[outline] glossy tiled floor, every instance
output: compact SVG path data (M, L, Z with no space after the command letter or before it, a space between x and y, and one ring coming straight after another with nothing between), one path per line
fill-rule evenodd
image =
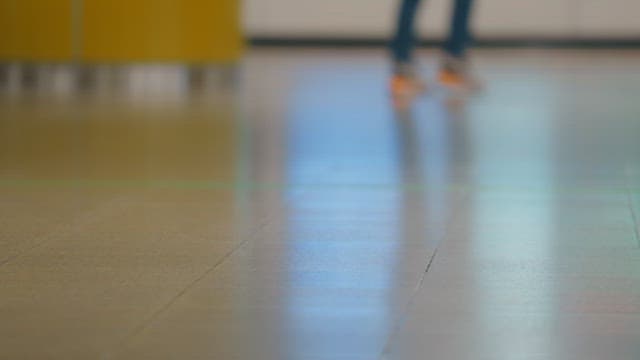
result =
M235 81L216 69L188 70L172 65L102 68L84 73L61 67L23 72L4 67L0 109L0 359L318 359L629 360L640 358L640 245L637 220L640 215L640 52L502 51L476 52L476 68L488 85L483 94L462 100L435 90L405 111L394 111L384 91L386 68L383 51L326 51L257 50L250 53Z

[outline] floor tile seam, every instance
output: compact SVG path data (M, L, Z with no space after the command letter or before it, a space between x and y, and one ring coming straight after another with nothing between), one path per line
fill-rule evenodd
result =
M216 262L183 288L167 302L159 308L151 315L132 330L116 344L111 353L109 350L101 355L100 359L109 359L118 358L125 347L129 342L146 329L157 319L168 310L181 298L185 295L198 284L222 265L236 253L247 244L253 241L268 225L270 221L264 221L255 231L244 240L239 243L217 260Z
M455 225L456 221L451 221L450 221L446 229L446 235L440 243L438 243L423 272L420 279L416 285L405 307L392 329L388 337L380 354L379 359L382 360L388 359L390 355L393 344L400 330L406 322L409 314L414 306L419 293L423 288L427 277L444 242L450 239L453 233L455 233L456 227ZM469 191L465 191L462 197L462 202L464 203L468 201L470 197ZM451 213L452 220L455 220L456 214Z
M273 189L296 188L311 191L318 189L351 189L374 190L404 189L411 191L423 191L427 186L422 183L403 183L399 185L395 183L309 183L261 182L239 183L235 181L185 180L118 180L114 179L92 180L61 179L53 180L4 180L0 179L0 187L27 187L54 186L62 187L77 186L88 188L129 188L136 189L140 188L195 189L231 189L245 187ZM453 184L448 186L448 190L483 191L495 191L511 193L546 193L552 189L542 186L502 186ZM565 186L553 189L558 194L586 194L602 192L617 194L632 192L639 193L640 187L605 185L599 186Z
M633 197L631 189L628 189L627 193L629 210L633 221L633 230L637 245L640 249L640 224L637 211L635 206Z
M400 314L399 318L392 327L389 335L382 349L379 359L382 360L387 358L391 351L391 348L400 330L406 322L409 314L414 305L419 293L422 289L427 275L438 253L438 249L435 249L426 266L425 270L423 271L420 279L414 288L404 309Z

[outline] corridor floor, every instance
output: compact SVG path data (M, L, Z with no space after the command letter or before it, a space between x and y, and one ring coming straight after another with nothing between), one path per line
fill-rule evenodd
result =
M78 359L355 360L388 359L495 360L637 360L640 355L640 51L476 50L475 69L486 84L482 94L461 98L434 88L407 110L393 109L385 91L387 66L383 50L289 50L273 49L251 50L238 71L163 65L103 67L84 72L62 66L25 70L4 66L0 95L0 359ZM424 54L426 74L433 69L432 50Z

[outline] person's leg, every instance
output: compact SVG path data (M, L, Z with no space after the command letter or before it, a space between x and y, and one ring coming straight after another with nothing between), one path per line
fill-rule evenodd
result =
M415 22L418 10L422 0L403 0L399 10L397 27L395 35L391 45L391 49L394 63L393 74L390 84L390 89L393 96L400 101L397 105L403 107L404 103L420 93L424 92L426 88L424 83L416 76L412 56L415 44Z
M460 59L464 58L469 40L470 36L470 32L469 27L473 0L455 0L455 4L451 20L449 37L445 44L444 49L448 56Z
M398 16L398 21L395 36L392 42L392 51L394 63L394 73L397 75L405 75L410 76L412 71L412 55L415 42L415 20L421 0L402 0Z
M473 0L455 0L449 36L444 45L444 53L439 77L439 81L443 84L454 88L479 89L480 84L477 80L472 78L467 68L466 55L467 46L470 40L470 20L472 13Z

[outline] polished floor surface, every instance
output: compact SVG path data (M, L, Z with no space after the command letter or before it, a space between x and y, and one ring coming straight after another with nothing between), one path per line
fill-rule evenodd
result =
M409 109L393 109L385 91L387 67L383 50L252 50L239 69L182 68L174 65L103 67L82 70L60 66L29 68L3 66L0 99L0 359L195 359L318 360L423 359L462 360L636 360L640 353L640 51L477 51L475 68L487 86L481 94L462 98L434 88ZM427 51L425 74L435 64Z

